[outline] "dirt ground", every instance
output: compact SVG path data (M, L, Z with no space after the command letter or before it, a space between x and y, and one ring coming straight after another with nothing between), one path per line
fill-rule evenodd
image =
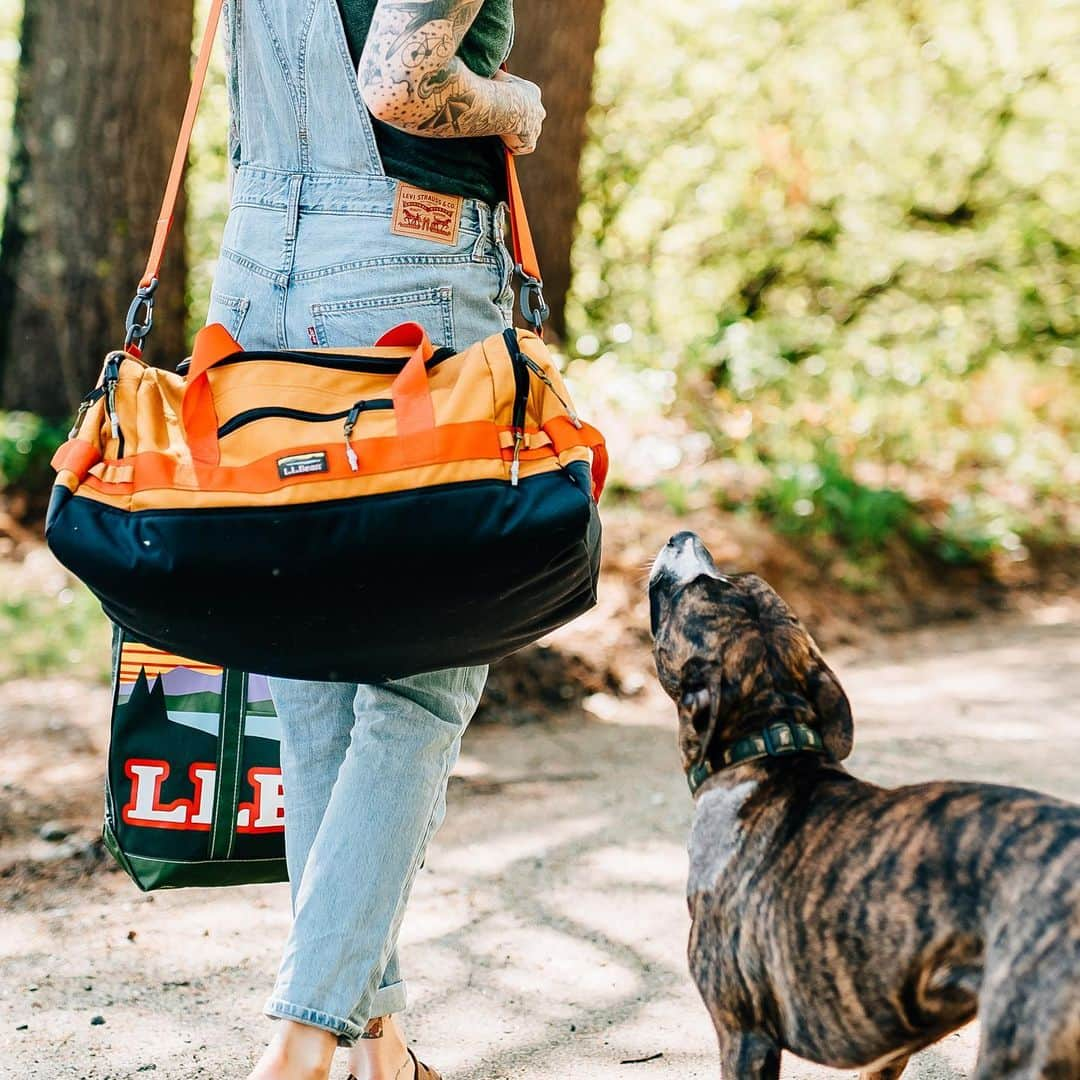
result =
M717 1077L713 1034L686 970L685 841L692 808L675 755L672 707L658 694L644 650L623 659L619 696L601 689L544 722L474 723L452 782L449 813L416 884L401 943L412 1004L406 1024L418 1050L451 1080L652 1078L662 1080ZM107 691L70 680L12 682L0 690L0 894L4 908L0 948L0 1076L30 1080L107 1080L148 1075L170 1080L242 1080L273 1026L261 1013L289 923L286 885L141 894L99 849L101 776L106 745ZM890 784L949 776L1010 782L1080 799L1080 606L1064 601L1018 613L941 625L827 651L855 705L857 748L849 766L860 776ZM977 1034L972 1027L920 1055L907 1075L924 1080L963 1077L970 1071ZM844 1076L787 1059L785 1078ZM45 841L38 831L50 819L71 830L61 841ZM343 1050L333 1077L345 1077Z

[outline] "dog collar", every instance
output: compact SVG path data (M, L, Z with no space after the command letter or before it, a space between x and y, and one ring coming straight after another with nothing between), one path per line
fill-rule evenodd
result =
M801 752L826 753L820 734L808 725L799 722L777 721L759 732L742 738L724 751L722 758L724 768L754 760L772 757L782 757ZM707 760L694 766L687 774L691 794L695 794L698 789L715 770Z

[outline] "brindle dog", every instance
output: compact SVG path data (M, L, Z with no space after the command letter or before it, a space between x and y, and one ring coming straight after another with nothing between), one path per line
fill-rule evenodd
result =
M694 533L672 537L654 564L649 587L656 664L661 684L678 706L680 752L697 798L689 849L690 968L717 1030L724 1078L777 1078L782 1050L830 1067L863 1069L863 1080L899 1078L910 1055L978 1016L982 1024L976 1080L1080 1079L1080 807L1026 790L986 784L937 782L887 790L858 780L839 764L852 750L853 724L847 696L799 620L765 582L752 574L723 575Z

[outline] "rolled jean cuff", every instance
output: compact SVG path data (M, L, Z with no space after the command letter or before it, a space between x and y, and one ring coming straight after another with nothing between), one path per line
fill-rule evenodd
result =
M360 1037L369 1018L388 1015L404 1011L407 1004L406 985L403 979L395 983L378 988L369 1005L369 1016L360 1023L328 1013L275 998L270 998L263 1007L264 1014L274 1019L288 1019L327 1030L337 1035L338 1046L352 1047Z
M375 993L369 1006L370 1017L385 1016L406 1011L407 1005L407 999L406 982L402 979L394 983L380 987Z
M351 1046L358 1040L363 1028L348 1020L325 1012L297 1005L272 997L265 1004L263 1010L264 1014L274 1019L287 1019L324 1029L338 1035L337 1042L339 1046Z

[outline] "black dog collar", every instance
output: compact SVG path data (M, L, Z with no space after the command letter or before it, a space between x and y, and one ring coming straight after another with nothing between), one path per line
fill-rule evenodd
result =
M778 721L765 728L760 732L740 739L724 752L722 758L724 768L754 760L772 757L780 757L802 752L826 753L821 736L809 726L798 722ZM692 767L687 776L692 795L714 771L710 762L706 761Z

